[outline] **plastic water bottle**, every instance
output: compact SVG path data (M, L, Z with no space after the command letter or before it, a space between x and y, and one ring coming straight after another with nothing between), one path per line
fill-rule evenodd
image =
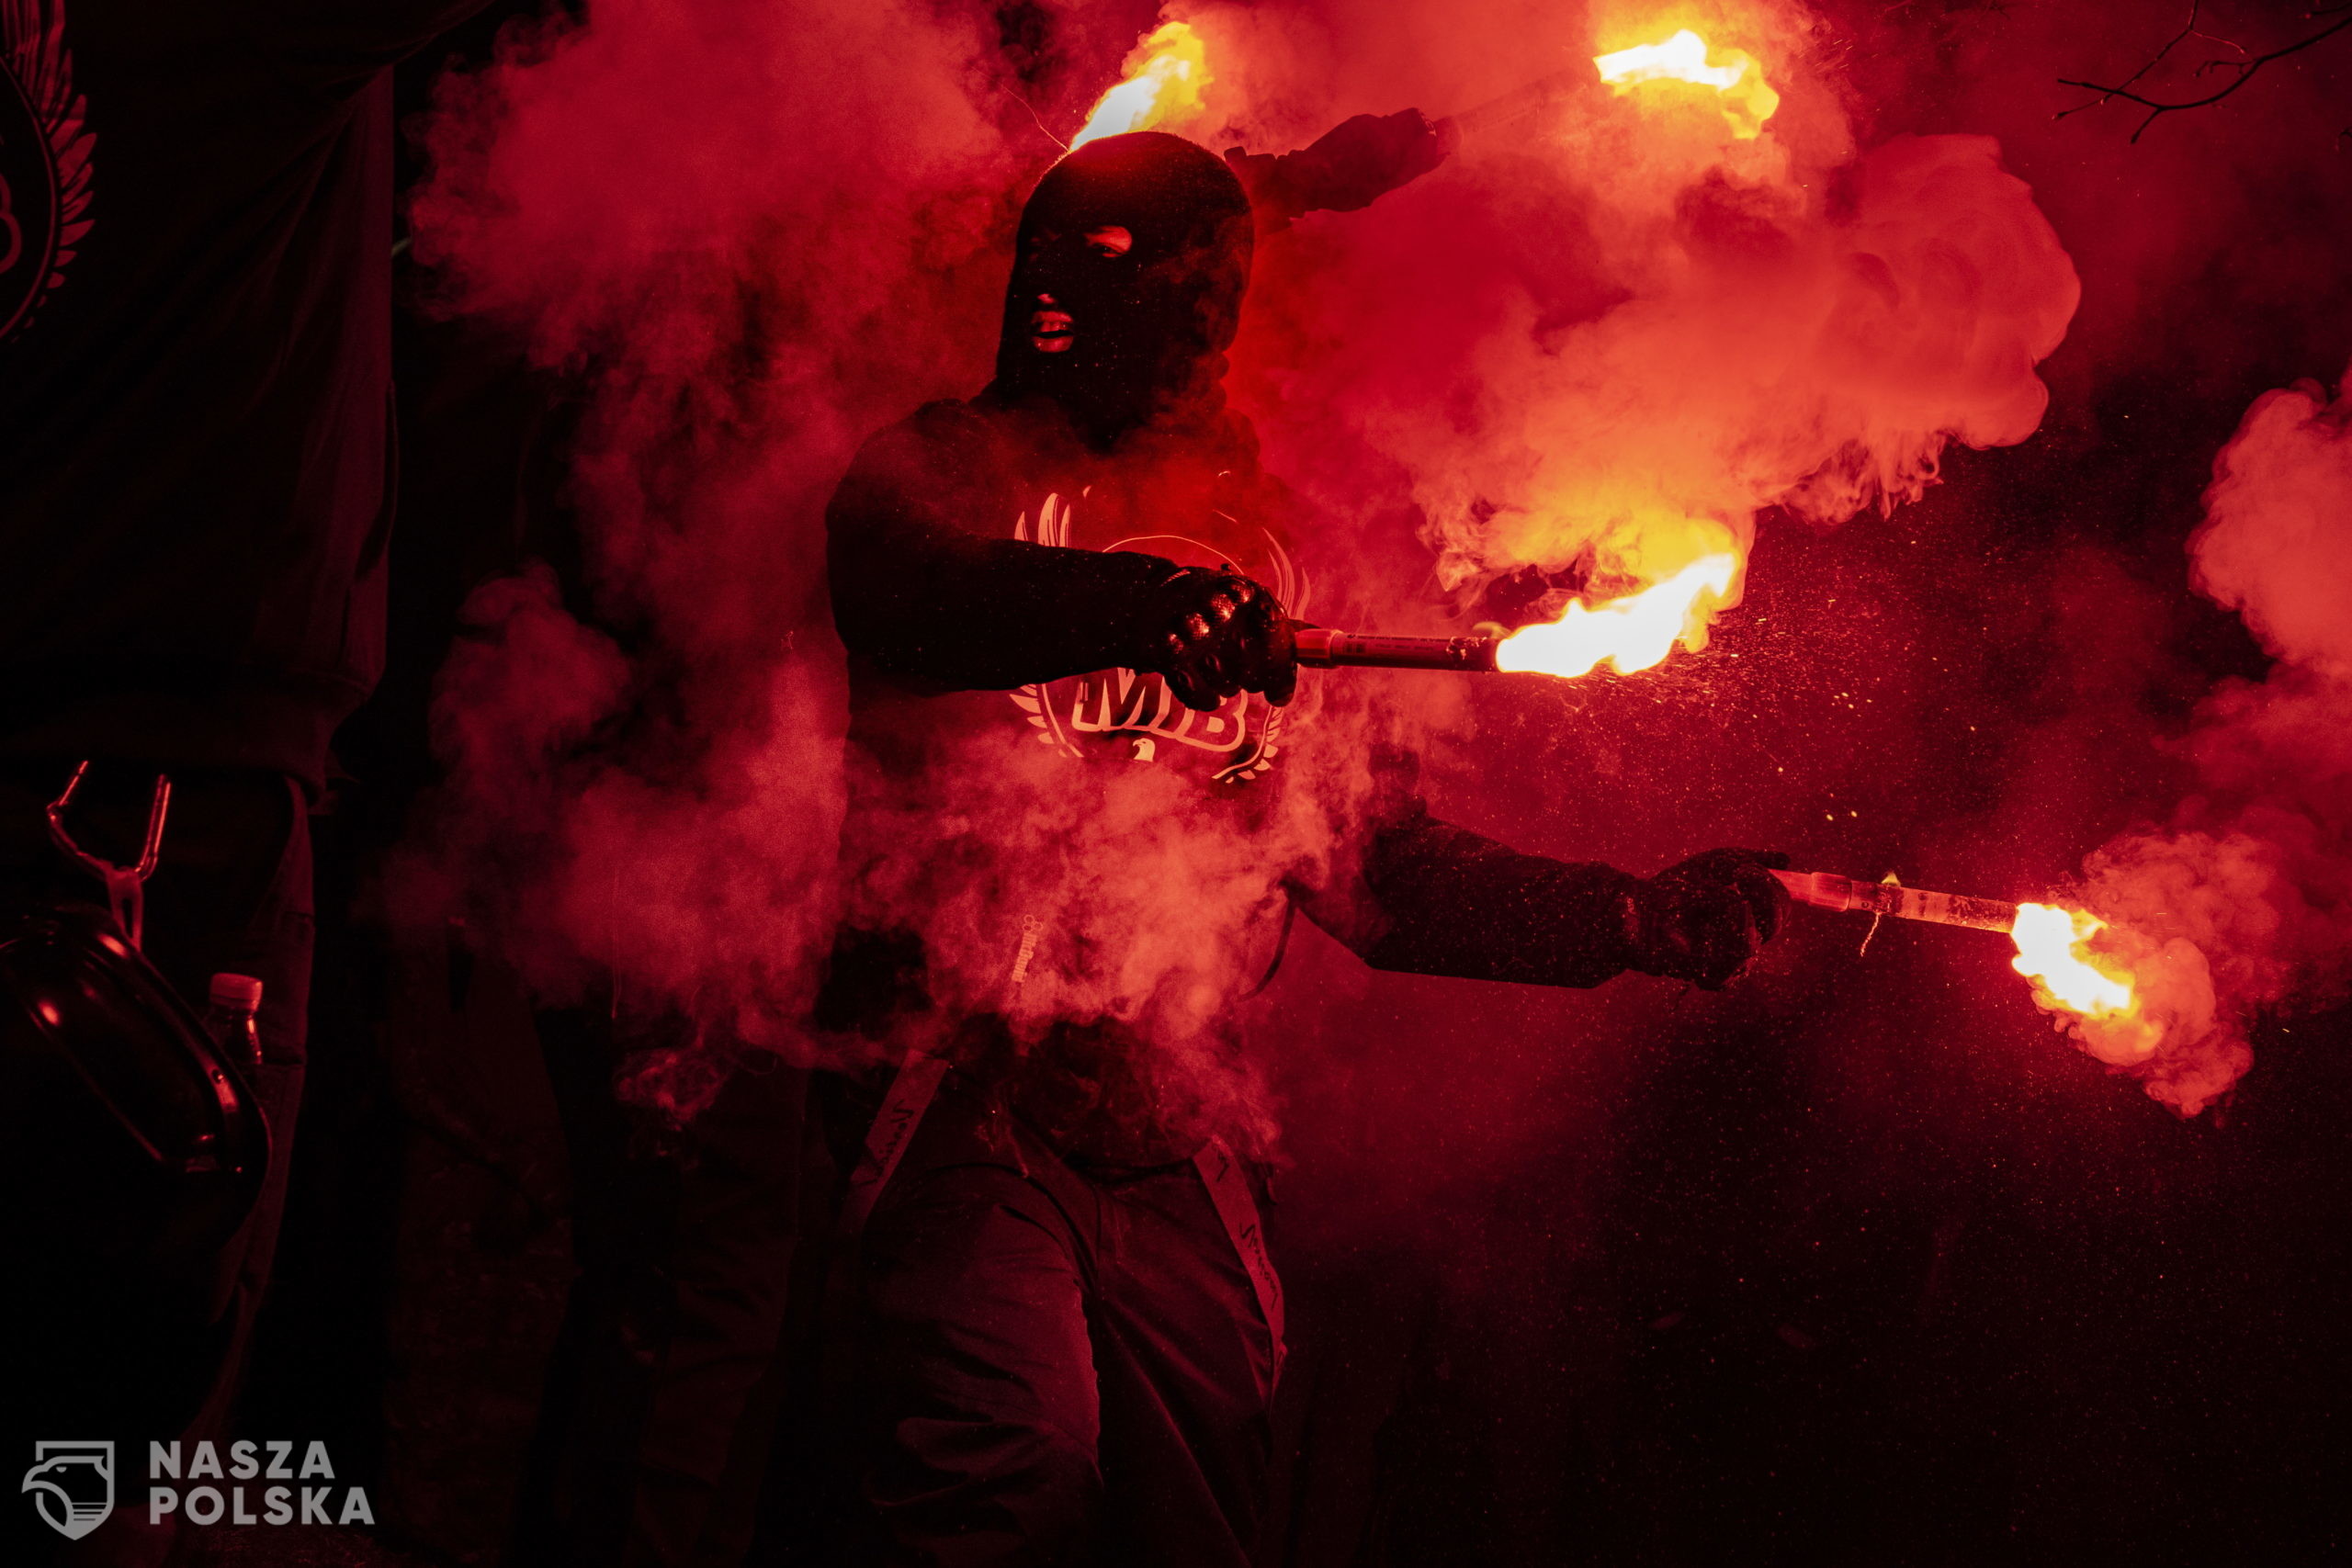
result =
M249 1067L259 1068L263 1058L257 1026L257 1014L263 996L263 982L252 976L222 972L210 977L209 988L209 1006L203 1021L208 1032L226 1054Z

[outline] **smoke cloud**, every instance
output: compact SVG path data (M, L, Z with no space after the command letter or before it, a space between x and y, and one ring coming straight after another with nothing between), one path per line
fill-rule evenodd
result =
M511 332L535 363L569 372L587 395L571 483L583 553L576 581L542 570L482 587L467 608L468 635L437 686L435 732L450 775L403 877L411 914L461 912L511 957L537 995L560 1002L605 981L633 1008L689 1017L712 1044L797 1051L816 956L831 926L830 886L842 801L840 669L822 611L821 504L862 435L923 398L967 389L985 374L986 341L941 323L988 321L1009 193L1025 166L984 104L989 39L974 19L916 5L774 6L726 0L711 5L597 4L583 26L510 29L491 70L445 81L424 136L435 171L413 203L418 254L438 276L441 306ZM631 1077L636 1092L675 1114L690 1112L717 1081L692 1049Z
M2193 1115L2228 1090L2252 1063L2245 1030L2263 1010L2302 1010L2340 999L2352 945L2352 626L2344 614L2352 584L2352 400L2309 381L2259 398L2217 460L2203 525L2190 540L2191 581L2202 594L2239 613L2278 663L2266 681L2225 682L2202 706L2180 747L2200 786L2166 821L2123 835L2097 851L2084 865L2083 898L2117 928L2093 944L2134 976L2145 1021L2060 1019L2094 1055L2143 1077L2153 1096Z
M1532 569L1552 582L1616 591L1679 570L1727 528L1745 551L1759 511L1775 505L1818 525L1915 498L1934 479L1946 444L2014 445L2036 429L2048 397L2033 368L2062 339L2080 289L2048 223L1987 138L1905 136L1860 152L1837 86L1815 54L1816 20L1799 8L1687 8L1527 17L1519 73L1563 72L1548 97L1517 115L1489 48L1475 62L1433 40L1419 70L1397 68L1382 86L1427 106L1499 100L1464 117L1464 144L1450 164L1363 212L1308 219L1297 245L1261 265L1261 332L1242 364L1272 448L1338 512L1361 513L1365 472L1394 471L1435 556L1438 583L1469 604L1497 578ZM1781 104L1759 137L1736 137L1713 88L1665 82L1614 93L1591 73L1591 55L1688 26L1758 59ZM1321 50L1279 36L1272 21L1213 9L1197 18L1213 46L1228 34L1273 104L1307 95ZM1504 30L1503 6L1447 19L1481 45ZM1388 101L1354 86L1344 65L1327 116ZM1354 38L1373 28L1349 12L1315 36ZM1286 57L1300 74L1266 86Z
M440 688L435 729L450 774L409 902L493 931L542 996L574 998L603 976L638 1004L694 1018L717 1040L806 1054L800 1019L839 900L831 881L843 800L839 656L823 626L821 504L861 437L930 397L967 394L984 381L1013 214L1051 154L1024 97L1065 47L1070 91L1040 118L1069 132L1135 39L1088 10L1035 9L1047 48L996 16L916 5L613 4L582 27L514 35L493 69L445 85L413 227L448 308L499 324L590 392L573 479L587 548L575 581L542 570L482 588ZM1789 5L1627 12L1497 4L1170 7L1202 32L1214 81L1196 140L1284 151L1355 112L1477 106L1553 74L1548 92L1478 118L1445 166L1360 212L1316 214L1264 244L1230 384L1282 473L1329 518L1322 612L1547 615L1572 592L1609 592L1669 573L1725 532L1744 548L1768 508L1823 525L1918 496L1950 445L2006 446L2034 430L2047 398L2034 367L2061 341L2078 299L2074 269L2030 194L1981 136L1904 136L1864 149L1815 17ZM1012 772L966 771L898 809L951 821L985 854L916 866L856 915L920 914L956 1000L1003 999L1019 1019L1109 1016L1163 1043L1202 1099L1255 1105L1207 1024L1269 960L1257 944L1219 941L1334 863L1369 783L1361 761L1394 726L1367 681L1296 712L1295 784L1262 821L1210 814L1137 769L1100 798L1072 799L1042 748ZM1760 136L1738 139L1704 88L1664 85L1615 94L1591 75L1591 56L1687 26L1757 57L1781 104ZM683 1114L712 1080L691 1053L637 1090ZM1031 920L1084 942L1023 940Z

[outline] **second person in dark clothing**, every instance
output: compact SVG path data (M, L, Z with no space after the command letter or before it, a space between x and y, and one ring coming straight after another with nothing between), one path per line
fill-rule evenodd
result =
M43 0L0 8L0 941L98 887L51 840L44 808L82 778L62 824L81 848L121 865L139 861L159 774L173 784L146 898L145 957L192 1008L203 1009L216 972L259 979L258 1061L241 1061L271 1131L268 1174L246 1222L170 1289L127 1283L101 1257L10 1237L20 1275L6 1311L9 1451L60 1434L116 1444L116 1509L71 1545L25 1507L0 1534L7 1562L153 1563L170 1551L179 1515L152 1515L142 1484L149 1442L218 1439L227 1427L284 1212L306 1069L313 906L309 813L325 793L331 736L369 693L383 662L383 561L394 502L390 366L394 132L390 68L485 0ZM43 1224L81 1197L50 1189L9 1194L18 1224Z

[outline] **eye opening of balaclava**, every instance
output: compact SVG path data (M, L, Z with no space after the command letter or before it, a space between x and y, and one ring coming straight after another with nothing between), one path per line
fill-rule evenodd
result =
M997 390L1004 396L1050 398L1099 439L1192 409L1214 410L1248 283L1253 241L1249 198L1227 164L1193 143L1160 132L1135 132L1090 141L1055 164L1032 193L1021 218L997 360ZM1033 315L1048 307L1070 317L1070 344L1059 353L1042 353L1033 343ZM1124 255L1105 256L1085 236L1108 227L1126 230L1133 243Z

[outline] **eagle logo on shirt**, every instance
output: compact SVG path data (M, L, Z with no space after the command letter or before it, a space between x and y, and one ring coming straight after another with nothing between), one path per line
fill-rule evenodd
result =
M1211 713L1197 712L1179 701L1159 674L1116 669L1050 682L1031 682L1010 693L1041 741L1078 759L1089 742L1117 744L1130 761L1150 763L1193 756L1210 764L1215 783L1238 784L1261 776L1282 750L1277 739L1284 714L1258 693L1238 693ZM1262 529L1266 564L1248 572L1269 586L1292 615L1304 614L1310 586L1274 535ZM1190 564L1214 565L1234 558L1234 553L1181 535L1157 534L1123 538L1101 547L1106 551L1135 550ZM1068 547L1070 544L1072 505L1057 494L1046 496L1033 524L1025 512L1013 531L1017 539Z
M64 20L62 0L0 0L0 343L23 331L44 297L65 281L65 270L90 228L91 162L96 138L85 127L86 100L74 90L71 57L63 43Z

